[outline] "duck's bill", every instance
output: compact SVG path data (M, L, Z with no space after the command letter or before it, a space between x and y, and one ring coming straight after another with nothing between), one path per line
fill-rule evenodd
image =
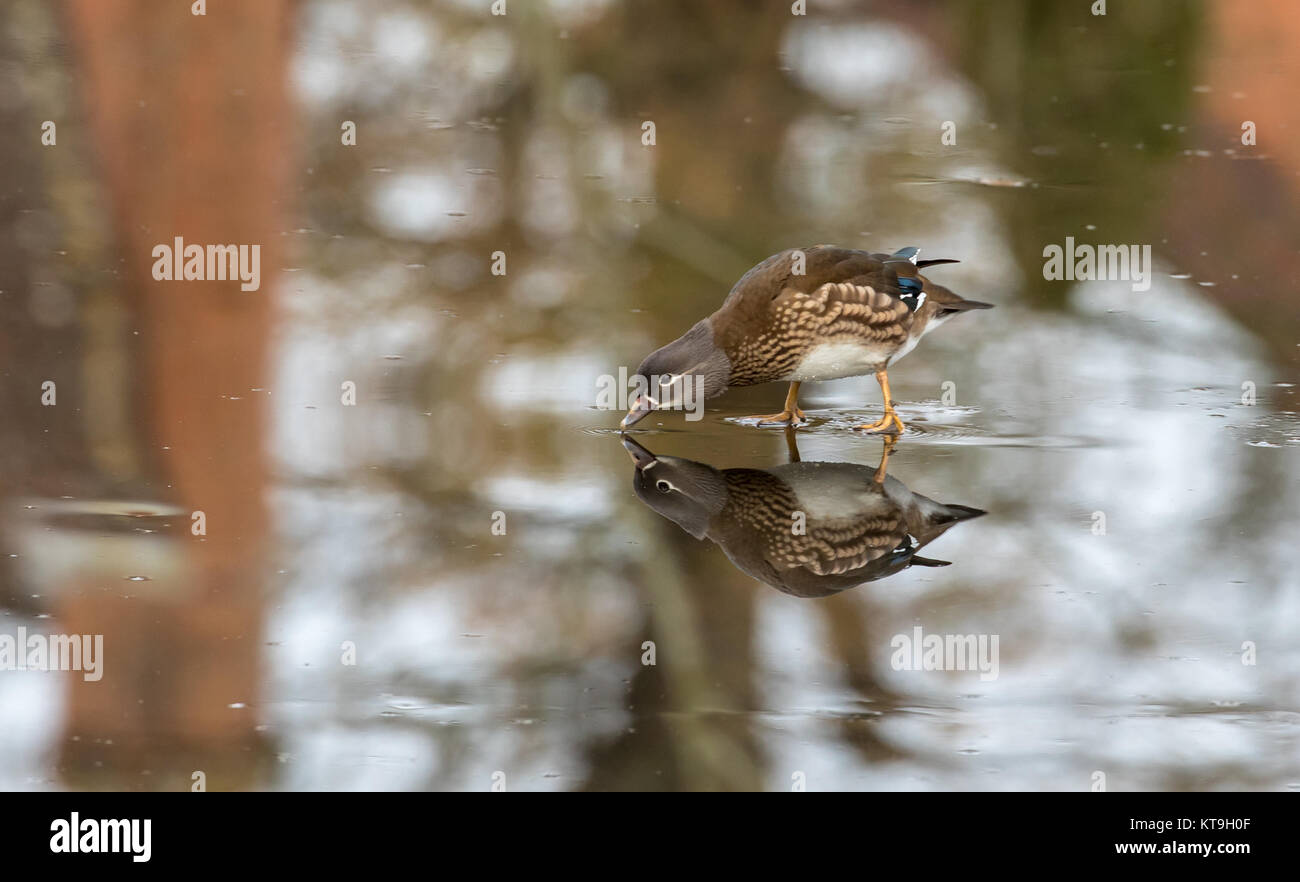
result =
M656 461L654 455L644 447L632 439L625 436L621 442L639 471Z
M620 429L626 429L631 427L653 411L653 406L643 398L638 398L620 424Z

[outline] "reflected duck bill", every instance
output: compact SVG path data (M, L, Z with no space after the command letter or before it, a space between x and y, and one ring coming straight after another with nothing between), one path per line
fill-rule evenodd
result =
M648 466L656 461L655 457L652 453L632 439L624 436L621 440L623 446L628 453L638 471L644 470Z

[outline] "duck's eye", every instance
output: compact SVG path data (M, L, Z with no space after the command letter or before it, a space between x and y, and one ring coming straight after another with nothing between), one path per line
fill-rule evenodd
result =
M661 480L656 483L656 487L660 492L667 493L672 489L671 483Z

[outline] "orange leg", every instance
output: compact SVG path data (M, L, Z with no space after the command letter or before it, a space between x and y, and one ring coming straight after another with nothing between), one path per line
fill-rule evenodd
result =
M781 413L749 417L745 419L757 419L759 425L771 424L792 425L797 422L806 422L807 418L803 411L797 407L797 398L800 382L791 382L787 396L784 409Z
M897 441L897 437L892 435L882 438L883 447L881 460L875 475L875 482L878 484L883 484L885 480L888 459Z
M905 425L895 413L886 370L882 370L875 373L882 390L885 410L883 418L874 424L867 424L856 427L867 432L876 433L884 432L893 429L894 434L901 435L905 432Z

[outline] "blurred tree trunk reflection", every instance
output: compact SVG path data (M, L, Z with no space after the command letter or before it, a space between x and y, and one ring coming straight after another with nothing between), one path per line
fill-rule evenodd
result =
M590 746L587 790L752 791L763 788L763 772L752 714L756 706L753 642L755 594L751 585L726 577L728 565L713 557L714 548L685 535L674 524L660 522L647 531L658 548L653 565L641 569L635 577L648 608L647 629L636 649L638 657L646 640L655 642L656 665L641 665L631 683L626 706L635 721L619 738ZM691 577L717 570L720 578Z
M1300 129L1300 106L1295 99L1296 80L1292 64L1276 59L1300 43L1300 6L1285 0L1227 0L1209 6L1207 15L1214 45L1200 80L1207 92L1191 130L1195 140L1213 155L1190 157L1178 167L1160 221L1169 231L1169 253L1178 260L1178 269L1214 286L1204 293L1265 342L1276 362L1293 370L1300 361L1300 311L1295 308L1294 280L1300 276L1300 142L1292 135ZM1249 120L1257 126L1256 144L1242 144L1243 124ZM1206 173L1206 162L1213 162L1216 173ZM1227 378L1233 386L1248 378Z
M285 78L289 4L277 0L216 6L210 3L207 16L192 16L189 3L163 5L142 0L73 0L66 13L90 128L74 134L91 146L111 204L135 349L135 395L146 471L160 478L154 492L185 509L171 527L184 552L184 575L167 591L128 597L122 574L106 571L63 594L55 615L69 633L104 633L104 678L98 683L73 679L62 764L73 786L188 787L191 771L204 770L211 790L255 786L263 540L266 532L264 439L265 371L271 282L281 261L280 217L286 192L289 139ZM151 250L180 236L190 243L261 245L261 290L242 292L237 281L154 281ZM190 511L205 513L207 536L190 535ZM124 778L105 781L95 768L101 761Z

